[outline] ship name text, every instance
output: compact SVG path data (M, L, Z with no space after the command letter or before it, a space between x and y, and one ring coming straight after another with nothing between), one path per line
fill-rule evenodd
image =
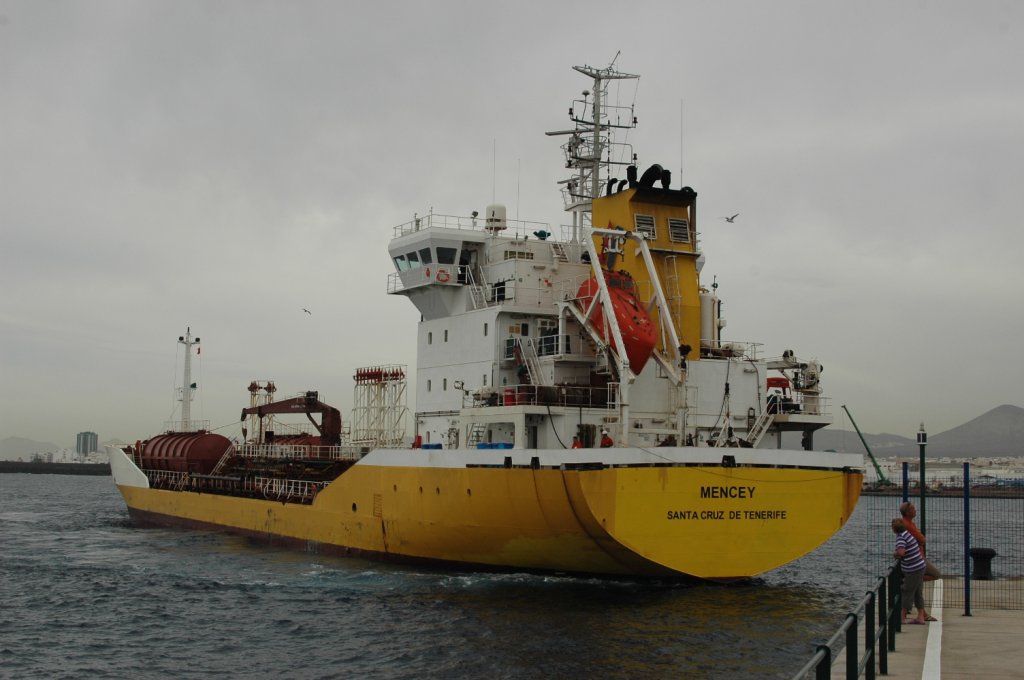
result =
M756 487L752 486L702 486L700 492L700 497L703 499L711 498L715 499L722 498L737 498L742 499L754 497Z
M787 520L787 510L731 510L727 511L719 510L667 510L665 519L672 520L778 520Z

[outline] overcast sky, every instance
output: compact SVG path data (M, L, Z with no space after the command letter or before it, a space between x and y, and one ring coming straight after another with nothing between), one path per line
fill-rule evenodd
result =
M565 224L556 182L564 176L559 141L542 133L566 127L569 101L589 84L571 66L609 64L643 77L612 95L635 106L641 127L629 134L643 167L659 161L697 190L706 281L717 275L729 339L763 342L769 356L789 349L824 362L823 381L840 427L845 403L863 430L912 435L922 420L933 435L1005 403L1023 405L1024 365L1013 355L1024 335L1021 204L1024 181L1024 2L1000 2L458 2L0 2L0 437L19 436L71 446L79 430L130 440L155 434L172 415L182 353L176 341L189 325L203 341L195 376L203 388L192 412L231 436L252 378L275 378L282 397L312 388L348 414L355 367L377 363L415 364L416 310L405 298L386 295L391 229L420 212L465 215L497 199L522 219Z

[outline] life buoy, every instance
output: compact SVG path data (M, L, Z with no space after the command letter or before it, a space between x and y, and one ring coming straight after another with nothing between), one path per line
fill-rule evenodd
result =
M446 269L438 269L436 277L437 281L441 283L447 283L450 279L450 275Z

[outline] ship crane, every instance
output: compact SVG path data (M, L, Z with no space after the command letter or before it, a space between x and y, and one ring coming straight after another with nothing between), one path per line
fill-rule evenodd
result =
M242 410L240 419L244 421L247 415L256 415L261 419L266 416L280 414L304 414L317 430L321 438L322 445L329 446L339 446L341 441L342 422L340 410L319 401L317 391L308 391L305 395L288 399L250 407ZM322 414L321 423L317 423L311 414Z

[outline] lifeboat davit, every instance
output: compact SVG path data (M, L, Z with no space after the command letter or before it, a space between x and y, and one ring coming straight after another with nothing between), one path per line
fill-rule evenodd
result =
M656 339L655 327L650 317L638 299L633 278L626 271L610 272L604 272L612 304L625 347L630 367L635 374L639 374L652 354ZM599 291L597 279L593 275L582 284L577 295L577 305L585 312ZM602 305L598 305L590 316L590 320L604 342L609 342L605 335L605 328Z

